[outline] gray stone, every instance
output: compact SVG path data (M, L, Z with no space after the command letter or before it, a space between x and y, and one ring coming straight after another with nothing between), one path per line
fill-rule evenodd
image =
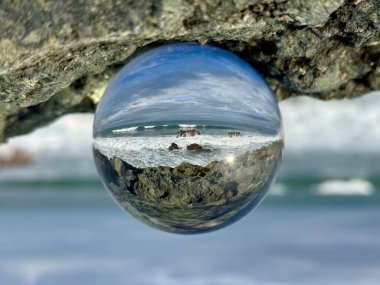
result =
M178 131L176 136L177 138L180 137L190 137L198 135L200 135L200 132L199 131L195 129L190 129L192 130L182 130Z
M72 112L92 112L110 79L126 61L135 55L151 47L175 41L195 41L214 44L233 51L253 65L265 76L279 100L292 96L306 95L324 99L354 97L380 88L380 0L262 0L231 0L227 1L209 0L142 1L70 0L65 1L41 0L35 1L3 0L0 6L0 142L11 136L28 132L34 128L43 125L64 114Z
M181 148L175 143L171 143L171 144L168 149L170 151L178 150Z

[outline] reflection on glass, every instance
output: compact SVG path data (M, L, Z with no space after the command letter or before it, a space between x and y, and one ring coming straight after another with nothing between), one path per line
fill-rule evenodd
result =
M242 217L262 200L273 180L281 160L283 141L281 119L276 100L265 82L253 68L231 53L209 45L203 46L193 43L182 43L158 47L138 56L128 63L111 82L99 104L94 118L94 140L93 144L95 161L103 183L120 205L141 221L164 230L177 233L200 233L224 227Z

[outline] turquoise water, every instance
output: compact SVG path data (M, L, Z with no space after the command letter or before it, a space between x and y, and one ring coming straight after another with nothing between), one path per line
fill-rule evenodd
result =
M74 180L1 183L0 190L0 284L24 285L35 284L185 284L308 284L377 284L380 279L380 193L379 188L370 196L322 196L313 194L313 186L306 181L278 181L283 184L295 186L285 195L269 195L258 209L237 223L223 230L199 236L181 236L160 232L140 223L117 207L96 179L82 181Z
M184 162L204 166L214 161L224 160L228 157L236 157L248 151L253 151L278 140L282 140L282 136L278 134L274 136L236 129L228 130L231 131L238 131L240 135L232 138L228 136L228 131L224 129L206 128L196 128L201 134L188 137L177 137L177 132L181 129L161 129L151 128L147 130L141 130L123 131L124 129L114 137L96 137L93 142L93 147L109 158L116 156L136 167L144 168L147 167L168 166L175 167ZM186 151L186 147L194 143L198 144L211 151L210 152L199 155ZM180 150L168 152L168 147L173 143L177 144Z
M36 169L13 172L3 170L0 174L0 285L27 285L140 284L192 284L309 285L378 285L380 277L380 157L375 154L344 154L323 152L312 154L301 153L297 155L285 153L280 175L264 201L256 210L228 228L208 234L193 236L182 236L161 232L144 225L123 211L113 202L96 177L93 162L82 160L75 161L54 159L36 165ZM319 193L316 189L330 189L326 182L339 182L347 194L336 195ZM357 194L347 191L351 187ZM359 178L360 184L351 181Z
M249 127L249 128L243 125L235 124L229 124L229 122L206 122L193 121L192 124L186 124L186 122L181 123L171 124L167 122L164 124L160 124L160 122L154 122L150 125L134 125L124 126L120 128L110 128L98 133L96 137L122 137L126 135L131 137L138 136L143 136L147 137L152 136L157 136L158 132L161 136L174 135L180 130L187 130L196 129L202 133L206 133L210 135L214 135L225 134L230 131L242 131L255 132L259 134L266 135L273 135L273 134L265 132L265 130L258 128L253 127L255 126ZM211 123L214 125L209 125Z
M23 208L27 209L36 208L61 208L74 207L87 208L102 207L107 209L114 208L113 202L98 180L94 179L80 180L64 179L66 180L55 180L49 181L43 180L0 182L0 209L15 208ZM326 205L337 206L380 206L380 180L377 176L366 180L374 186L374 190L372 194L368 195L353 194L339 195L332 194L328 195L321 194L316 191L316 187L327 180L314 177L301 177L297 178L279 177L274 185L270 190L264 204L271 206L322 206ZM285 187L285 192L277 191L278 189Z

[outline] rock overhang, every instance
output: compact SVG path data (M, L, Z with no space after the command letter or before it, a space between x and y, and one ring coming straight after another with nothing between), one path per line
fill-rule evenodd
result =
M8 137L28 132L34 128L48 123L59 116L73 112L92 112L111 78L129 58L151 47L177 41L190 41L213 44L232 51L250 63L264 75L279 101L300 94L322 99L347 98L355 97L380 88L380 0L345 1L341 0L295 1L278 0L252 1L241 0L227 1L179 1L123 1L112 3L104 0L93 3L85 0L77 1L72 0L64 3L53 1L3 1L0 10L0 142Z

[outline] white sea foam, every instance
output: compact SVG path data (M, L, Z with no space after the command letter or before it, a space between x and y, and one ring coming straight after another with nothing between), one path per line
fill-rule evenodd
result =
M143 167L164 165L174 167L184 162L200 165L204 166L213 161L226 159L233 162L231 158L247 151L252 151L279 139L277 136L266 136L255 133L249 133L247 132L238 137L230 138L225 135L202 135L191 137L175 137L175 135L151 136L128 136L108 138L96 138L94 141L94 147L110 158L116 156L125 160L136 167ZM211 153L193 153L186 150L186 146L193 143L201 144L205 148L212 149ZM175 151L167 151L171 143L175 143L182 149Z
M369 182L365 180L361 179L356 179L344 180L335 179L331 180L328 180L318 184L315 188L315 193L319 195L354 195L369 196L373 194L375 190L373 185Z
M285 196L287 193L287 188L284 184L280 183L276 183L269 189L271 190L267 193L270 195L275 196Z
M134 131L139 129L139 126L134 126L132 127L116 129L112 130L113 133L124 133ZM206 125L188 124L180 124L176 125L172 125L177 127L179 128L188 129L189 129L197 127L206 127ZM166 127L170 126L167 124L163 124L165 125L150 125L140 126L140 128L148 129L152 129L158 127Z
M179 124L179 127L184 128L194 128L198 126L195 124Z
M113 133L122 133L134 131L138 129L138 127L128 127L130 128L125 128L112 130Z

